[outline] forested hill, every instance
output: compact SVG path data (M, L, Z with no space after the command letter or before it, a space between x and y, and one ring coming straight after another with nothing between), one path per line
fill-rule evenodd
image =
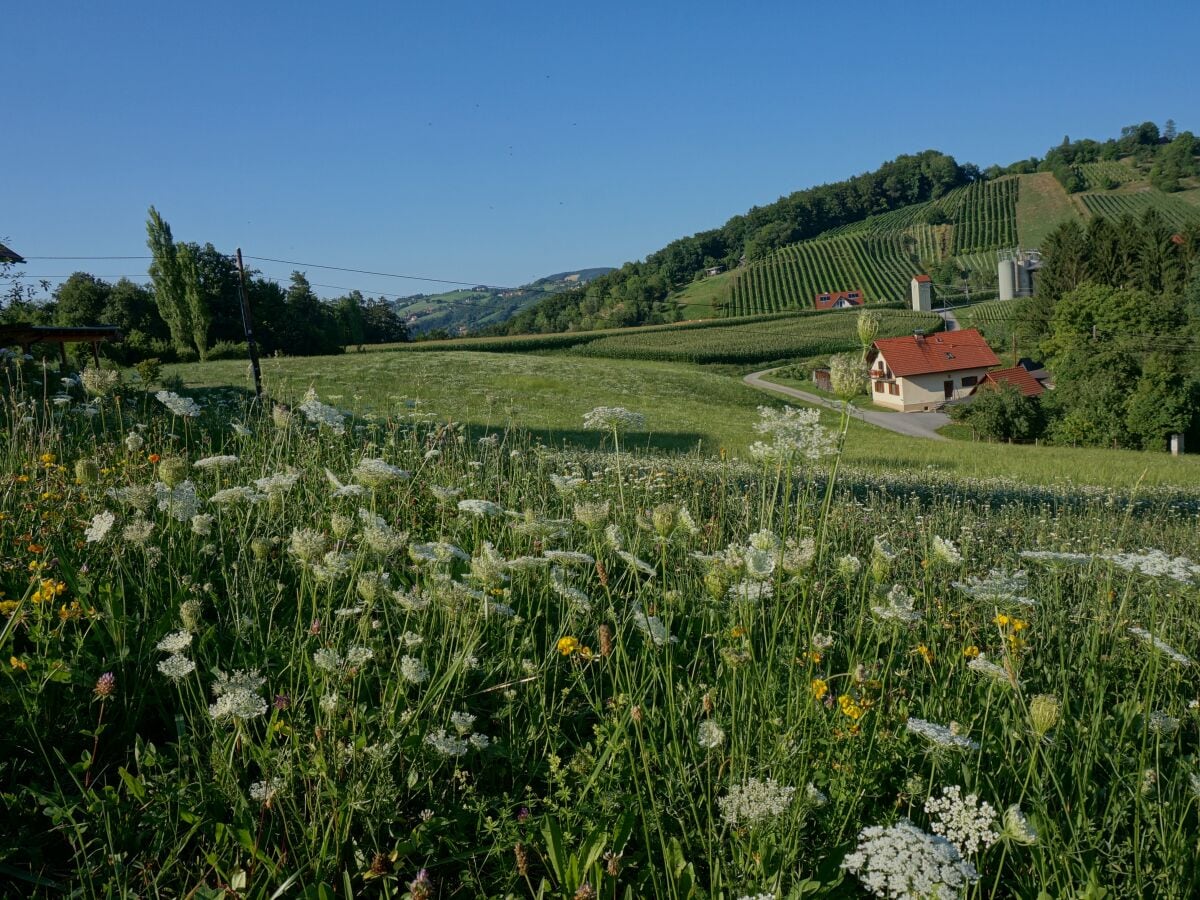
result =
M780 247L815 236L827 230L916 203L936 199L955 188L976 181L982 176L975 165L960 166L953 157L931 149L915 155L902 155L873 171L842 181L799 191L730 219L721 227L676 240L639 262L630 262L582 288L552 296L493 329L493 333L551 332L582 328L634 325L670 321L678 317L677 305L668 301L669 294L687 284L703 269L713 266L735 267L744 255L751 262Z
M730 219L724 226L676 241L583 287L544 300L489 331L495 334L537 333L659 323L689 317L767 311L808 306L814 291L864 289L872 300L897 298L914 272L930 272L939 283L994 288L994 252L1019 241L1031 247L1064 218L1116 217L1152 206L1178 227L1196 220L1200 207L1200 141L1168 120L1162 131L1151 121L1122 128L1120 136L1103 141L1065 139L1040 158L1035 156L984 171L933 150L898 157L872 172L798 192ZM720 266L730 273L701 281L707 269Z

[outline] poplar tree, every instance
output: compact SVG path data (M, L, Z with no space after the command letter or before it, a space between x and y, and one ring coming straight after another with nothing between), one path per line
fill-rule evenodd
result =
M173 346L178 354L187 352L191 343L191 323L185 284L170 226L164 220L152 205L149 210L147 225L148 245L153 257L149 272L153 282L156 301L160 315L169 328Z
M202 288L196 257L191 245L183 243L175 246L176 258L183 288L187 314L190 325L191 337L201 362L208 358L208 332L213 318L206 294Z

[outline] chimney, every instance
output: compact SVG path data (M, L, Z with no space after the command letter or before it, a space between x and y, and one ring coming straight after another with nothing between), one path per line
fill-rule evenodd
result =
M924 342L925 334L925 330L915 330L913 333L914 338L917 343L920 344Z

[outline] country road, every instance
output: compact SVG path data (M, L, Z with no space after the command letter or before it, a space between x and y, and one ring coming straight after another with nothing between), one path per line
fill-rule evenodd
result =
M951 422L949 416L939 412L921 412L907 413L874 411L851 407L851 414L854 418L906 436L942 441L949 440L935 430ZM763 380L777 369L773 368L748 374L743 379L744 383L754 388L784 395L812 405L816 405L839 411L843 408L841 401L825 398L811 393Z

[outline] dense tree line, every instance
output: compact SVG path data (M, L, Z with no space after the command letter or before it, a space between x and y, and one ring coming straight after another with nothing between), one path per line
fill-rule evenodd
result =
M1139 222L1129 217L1115 222L1095 217L1085 229L1073 220L1060 225L1042 246L1045 266L1039 275L1036 296L1022 302L1019 332L1024 344L1039 347L1054 378L1056 388L1042 397L1040 410L1031 412L1029 400L998 392L960 414L976 428L995 437L1015 439L1041 437L1060 444L1163 450L1171 433L1186 433L1188 446L1200 444L1200 226L1176 233L1151 209Z
M792 193L771 204L731 218L721 227L676 240L639 262L631 262L577 290L550 297L495 329L493 333L537 333L658 323L678 317L675 304L667 302L668 294L685 286L710 266L736 267L740 262L756 260L787 244L814 237L830 229L905 206L941 197L948 191L982 177L975 166L961 166L950 156L930 150L914 155L903 155L873 171L842 181Z
M124 342L105 345L106 354L126 364L154 356L165 361L246 356L239 290L239 276L235 260L211 245L175 242L169 228L152 207L148 224L149 245L155 258L150 268L152 285L142 285L124 278L112 284L85 272L75 272L48 295L40 297L23 290L11 290L0 312L0 321L67 326L113 324L123 330ZM406 324L387 300L366 298L358 290L332 300L319 299L303 273L294 271L286 287L249 270L246 284L247 298L254 321L254 333L263 354L312 355L341 353L350 346L407 341Z
M1065 136L1062 143L1048 151L1044 159L1036 162L1036 171L1049 171L1071 193L1087 190L1088 184L1077 166L1084 164L1132 157L1134 165L1149 169L1150 182L1161 191L1175 191L1180 189L1179 179L1197 175L1195 156L1200 150L1200 144L1190 131L1177 133L1174 122L1169 119L1161 133L1155 123L1149 121L1123 128L1120 138L1100 142L1089 139L1074 141ZM1115 183L1102 185L1105 189L1118 187Z

